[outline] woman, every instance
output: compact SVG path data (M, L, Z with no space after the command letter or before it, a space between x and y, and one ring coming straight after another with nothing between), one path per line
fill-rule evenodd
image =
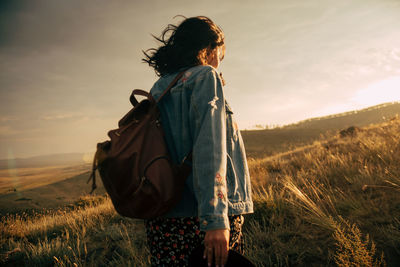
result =
M160 38L156 38L161 44L160 48L147 50L143 61L149 64L160 78L151 89L151 94L157 99L179 72L185 71L183 76L159 104L162 125L165 132L167 145L173 161L178 164L192 151L192 174L187 178L182 197L179 203L163 217L145 221L147 238L151 254L151 262L153 266L184 266L188 264L188 257L193 250L202 244L205 246L204 255L210 265L214 261L216 266L223 266L226 262L229 248L240 251L242 242L241 231L244 214L253 212L250 181L243 142L231 109L225 99L222 79L216 70L224 56L225 50L223 31L207 17L200 16L185 19L179 26L169 25L163 32Z

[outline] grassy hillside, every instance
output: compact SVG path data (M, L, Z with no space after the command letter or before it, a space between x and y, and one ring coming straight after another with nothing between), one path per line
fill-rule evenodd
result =
M0 266L146 266L148 262L148 253L144 240L144 230L142 222L117 216L109 199L102 197L91 197L87 196L80 199L74 203L74 209L62 209L55 211L44 211L29 215L25 213L4 217L0 224Z
M254 130L249 130L241 131L248 156L254 158L260 158L266 155L272 155L283 151L287 151L299 146L310 144L319 139L322 135L331 136L339 130L342 130L352 126L361 127L383 122L400 115L400 103L395 102L393 103L387 103L360 110L343 113L322 117L309 119L293 124L274 129Z
M345 135L338 135L316 141L311 145L261 159L248 161L252 178L255 213L246 217L244 232L246 243L245 254L259 266L398 266L400 259L400 142L400 120L396 119L381 124L369 126ZM103 197L86 197L75 203L75 207L57 211L45 211L32 215L22 214L3 217L0 226L0 263L5 266L31 265L37 266L146 266L149 262L149 254L145 244L143 222L120 217L114 211L108 199Z
M250 168L253 184L256 207L256 213L252 215L247 226L248 247L249 255L255 259L261 259L262 255L269 255L266 264L291 265L298 265L381 266L384 262L389 266L397 266L400 262L400 178L400 142L400 120L396 119L382 124L365 127L352 135L344 136L337 135L330 139L321 140L303 149L299 148L295 151L250 162Z
M22 186L30 189L21 190L19 189L15 192L11 192L4 194L0 194L0 217L5 214L9 213L33 210L54 209L62 207L70 204L89 193L91 189L87 182L89 176L88 167L87 165L80 165L76 166L70 166L59 169L45 168L35 169L36 173L32 175L25 181L20 181ZM98 182L98 189L94 192L97 194L104 194L105 191L100 180ZM61 177L70 174L68 178L64 177L62 180L57 175L61 172ZM42 175L38 172L41 170L45 172ZM74 174L79 173L78 176ZM74 176L70 177L72 173Z
M369 107L364 109L352 111L321 117L308 119L303 121L285 126L284 128L294 129L295 128L318 128L326 130L334 130L340 128L346 128L350 126L366 126L366 125L379 123L392 118L399 114L400 114L400 102L392 102L388 103L384 103L379 105Z

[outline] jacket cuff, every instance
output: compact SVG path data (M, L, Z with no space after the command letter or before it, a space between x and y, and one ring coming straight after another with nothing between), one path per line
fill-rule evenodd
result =
M230 230L230 225L229 220L227 214L226 216L220 215L211 215L209 216L200 216L200 230L203 231L213 230L222 229L226 229Z

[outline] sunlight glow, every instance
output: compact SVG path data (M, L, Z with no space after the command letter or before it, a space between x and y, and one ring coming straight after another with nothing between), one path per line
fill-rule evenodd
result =
M342 113L345 112L363 109L369 107L385 103L392 102L400 102L400 76L393 76L386 79L376 82L372 83L368 86L359 90L350 98L348 100L341 103L340 104L328 105L324 108L313 113L310 117L319 117Z
M358 91L355 95L352 100L356 105L361 106L370 106L379 104L387 102L391 102L400 101L400 76L395 76L372 84L365 88Z
M91 153L87 152L89 153L84 153L83 158L82 158L85 163L92 163L93 161L94 153Z

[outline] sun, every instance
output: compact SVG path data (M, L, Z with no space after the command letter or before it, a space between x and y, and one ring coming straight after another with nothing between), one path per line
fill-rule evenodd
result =
M360 90L356 93L351 101L360 106L370 106L379 104L387 102L395 102L400 101L400 76L395 76L371 84L367 87Z

